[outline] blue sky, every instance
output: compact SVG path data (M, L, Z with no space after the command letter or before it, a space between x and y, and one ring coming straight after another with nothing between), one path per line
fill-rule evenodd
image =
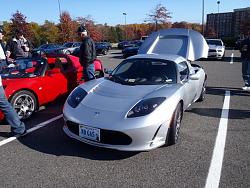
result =
M127 17L126 15L127 24L136 23L143 23L148 14L153 10L156 5L160 3L166 7L171 12L172 22L178 21L185 21L197 23L201 23L202 9L202 0L59 0L61 6L61 10L69 12L72 18L89 16L90 14L96 23L102 24L106 23L109 25L124 24L125 18L122 13L126 11ZM18 10L26 16L28 22L33 21L42 24L46 20L52 21L58 24L59 18L58 0L0 0L0 21L9 21L13 14ZM250 7L250 0L220 0L219 12L230 12L237 8L241 8ZM205 0L205 14L210 13L217 13L218 9L217 0Z

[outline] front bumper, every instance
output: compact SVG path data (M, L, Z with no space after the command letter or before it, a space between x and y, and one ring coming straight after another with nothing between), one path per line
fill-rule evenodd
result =
M70 137L85 143L88 144L99 147L107 148L124 151L145 151L154 149L159 147L165 144L166 137L168 130L169 122L164 123L166 124L148 126L140 128L131 129L119 131L101 129L101 133L100 137L103 138L100 142L95 141L80 137L79 134L79 124L69 121L65 119L65 124L63 128L64 132ZM68 122L72 122L70 126ZM105 132L105 135L101 134Z

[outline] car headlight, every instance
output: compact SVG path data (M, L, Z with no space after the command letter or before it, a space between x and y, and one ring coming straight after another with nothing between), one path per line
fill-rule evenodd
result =
M83 89L79 87L77 88L72 92L68 98L67 103L68 101L68 103L72 108L76 108L79 104L85 97L88 93Z
M166 98L164 97L157 97L155 98L151 98L143 100L138 103L128 112L127 117L127 118L131 118L136 117L147 115L154 111Z

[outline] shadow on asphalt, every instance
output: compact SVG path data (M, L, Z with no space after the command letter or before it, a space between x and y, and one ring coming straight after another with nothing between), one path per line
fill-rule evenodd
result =
M207 87L206 94L212 95L225 96L225 91L230 91L230 95L233 96L239 96L250 97L250 92L244 91L242 89L238 88L220 87ZM189 110L186 111L188 112L196 114L203 116L209 117L213 117L220 118L221 116L222 109L218 108L193 108ZM229 119L245 119L250 118L250 110L231 109L229 111Z
M203 58L196 60L199 61L204 61L211 62L209 61L224 62L230 62L231 61L231 57L224 57L223 59L209 58ZM242 62L242 58L238 57L234 57L233 60L234 63L240 62L241 63Z
M187 112L197 114L201 116L210 117L220 118L221 116L222 109L216 108L192 108L192 109L185 111ZM244 110L234 109L230 109L229 111L229 115L228 119L249 119L250 117L250 110Z
M114 160L120 160L124 159L129 158L139 153L140 152L126 152L109 149L101 148L92 146L70 138L63 132L62 128L63 124L63 120L61 119L48 126L33 132L29 134L22 138L18 138L19 142L33 150L52 155L59 156L71 156L89 159L94 160L107 160L105 161Z
M250 92L242 90L241 88L237 88L223 87L213 87L207 86L206 89L206 94L214 95L218 95L223 96L225 95L225 91L230 91L230 95L233 96L245 96L250 97Z
M123 55L119 56L113 56L110 58L119 59L125 59L123 56Z

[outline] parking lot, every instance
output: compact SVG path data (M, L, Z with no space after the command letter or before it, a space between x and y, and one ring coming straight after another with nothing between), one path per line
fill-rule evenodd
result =
M224 148L222 138L218 136L218 149L223 161L220 179L214 180L212 176L213 182L218 180L220 187L250 187L250 145L250 123L250 93L242 90L243 82L241 76L241 67L240 52L232 50L227 50L225 60L205 60L197 61L205 70L208 76L207 92L205 101L192 105L184 114L182 123L180 139L178 144L168 147L163 147L147 152L124 152L90 146L67 137L62 130L63 123L62 110L65 98L59 100L49 104L25 122L29 130L29 134L25 137L16 139L7 139L4 134L0 134L0 163L1 167L0 174L1 187L199 187L212 186L209 174L219 174L217 161L213 154L219 127L225 127L222 135L226 140ZM123 57L120 50L111 50L107 55L97 57L102 60L105 68L112 69L122 61ZM227 92L228 108L224 106L225 93ZM228 117L223 113L229 109Z

